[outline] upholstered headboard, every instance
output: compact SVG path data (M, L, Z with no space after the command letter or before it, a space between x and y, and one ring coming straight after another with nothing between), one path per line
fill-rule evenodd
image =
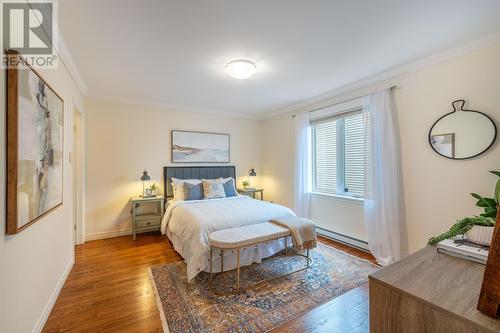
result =
M165 195L165 200L173 196L173 189L171 183L171 178L186 179L214 179L222 177L225 178L229 177L236 178L235 166L197 166L175 167L163 167L163 180Z

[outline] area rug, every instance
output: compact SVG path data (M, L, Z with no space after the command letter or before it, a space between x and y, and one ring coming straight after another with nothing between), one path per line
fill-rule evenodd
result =
M150 269L150 275L165 333L188 333L250 332L254 333L267 332L308 311L325 303L342 294L367 282L367 276L378 269L376 265L320 243L317 248L311 251L312 265L309 269L283 277L274 279L255 286L256 282L285 274L305 265L305 258L298 256L276 256L266 259L261 263L241 268L241 291L233 289L236 275L235 270L227 272L223 275L215 274L213 283L209 283L209 274L202 272L188 284L186 273L186 264L182 262L152 267Z

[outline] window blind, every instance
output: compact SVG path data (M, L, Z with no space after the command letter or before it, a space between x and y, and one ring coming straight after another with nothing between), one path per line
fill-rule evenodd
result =
M345 187L349 193L360 196L363 196L364 192L364 129L363 114L357 114L345 118L345 164Z
M336 134L337 130L337 125L336 121L331 121L329 122L321 123L314 126L314 156L314 161L313 166L315 177L314 176L315 182L314 187L316 191L321 192L334 194L336 193L337 175L337 167L336 163L337 157L337 146L336 142L337 138Z
M364 117L359 107L357 110L334 115L326 118L318 119L312 123L313 133L313 188L315 192L362 197L364 193L364 176L365 172L364 167L364 137L365 133L364 122Z

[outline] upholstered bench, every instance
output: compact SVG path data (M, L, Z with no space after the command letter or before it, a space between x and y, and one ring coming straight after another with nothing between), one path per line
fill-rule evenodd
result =
M285 239L285 254L287 254L288 249L287 242L288 238L291 234L289 229L282 227L270 222L220 230L214 232L209 235L210 251L210 281L212 281L212 274L213 252L214 248L220 249L221 270L221 274L224 273L224 251L236 249L237 263L237 276L236 285L238 289L240 285L240 249L244 249L259 244L283 238ZM309 250L306 250L306 268L309 268L310 263Z

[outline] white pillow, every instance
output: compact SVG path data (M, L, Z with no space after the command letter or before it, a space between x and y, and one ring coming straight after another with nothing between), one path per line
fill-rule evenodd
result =
M173 178L172 176L172 186L173 190L174 200L185 200L184 185L186 182L194 185L202 183L201 182L201 180L197 179L181 179Z
M204 195L204 199L209 199L224 198L226 197L223 184L220 177L220 179L210 180L202 180Z
M235 192L237 192L236 187L236 180L234 178L230 177L226 178L219 178L221 179L223 184L225 184L227 181L232 180L233 180L233 186L235 190Z
M234 182L236 183L235 179L231 177L224 178L220 177L216 179L202 179L202 181L204 181L212 183L225 183L230 180L233 179Z
M201 179L202 182L213 183L221 183L225 182L225 179L221 177L220 177L216 179Z

